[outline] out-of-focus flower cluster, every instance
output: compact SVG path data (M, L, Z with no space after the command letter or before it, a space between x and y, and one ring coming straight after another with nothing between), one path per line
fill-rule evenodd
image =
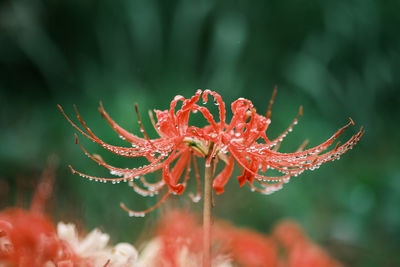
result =
M130 243L118 243L117 245L113 246L108 245L110 237L107 233L103 233L98 229L92 230L86 237L82 238L79 236L75 225L70 223L66 224L60 221L57 226L57 234L59 238L67 242L71 246L73 250L79 257L88 261L90 266L112 266L118 267L133 266L137 260L138 252Z
M120 243L114 246L108 245L110 236L96 229L85 236L80 236L77 231L75 225L60 222L56 227L49 218L40 213L14 208L0 212L0 266L63 267L81 266L86 267L151 267L155 266L166 267L190 267L201 266L202 256L202 228L195 215L188 212L172 211L162 217L156 229L155 237L143 245L140 255L133 246L127 243ZM277 225L269 237L251 230L238 228L226 222L216 221L213 228L213 253L212 266L225 267L235 266L252 267L261 266L284 267L335 267L341 265L317 245L308 239L306 235L296 223L289 221L283 221Z
M49 218L41 213L15 208L0 212L0 266L41 267L70 267L74 266L89 267L101 267L105 266L112 267L116 267L133 266L137 260L137 251L132 245L125 243L120 243L113 247L108 245L109 236L96 229L91 232L85 237L79 237L75 225L71 224L58 223L57 228Z
M61 222L56 226L50 218L44 212L46 204L52 192L55 173L55 158L49 158L48 167L44 169L42 176L37 186L32 199L29 210L18 208L10 208L0 211L0 267L11 267L13 266L24 267L117 267L136 266L137 258L138 253L134 247L127 243L120 243L113 247L107 244L110 238L108 234L103 233L97 229L90 232L87 236L79 235L74 224L66 224Z
M71 247L65 242L58 238L53 224L50 219L40 213L14 208L0 212L0 266L19 266L23 267L34 266L32 267L41 266L60 266L64 267L71 266L78 261L77 255L73 251Z
M213 226L213 240L212 244L213 254L213 266L231 266L254 267L266 266L273 267L335 267L342 265L321 248L310 240L298 224L292 221L283 221L277 224L270 236L264 235L248 229L238 228L225 221L216 221ZM145 246L139 257L139 266L146 267L155 266L172 267L201 266L202 244L202 228L195 215L188 212L172 211L162 218L157 229L156 237Z

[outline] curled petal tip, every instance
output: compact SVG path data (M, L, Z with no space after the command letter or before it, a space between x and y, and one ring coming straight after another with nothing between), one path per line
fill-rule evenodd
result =
M219 186L214 186L214 189L217 195L219 195L223 193L224 193L224 188Z
M174 194L175 192L177 195L181 195L184 191L185 190L185 186L182 184L177 184L177 185L173 187Z
M240 187L241 187L245 184L246 178L245 180L244 174L242 175L238 177L237 177Z
M303 106L300 106L299 109L299 114L298 112L299 116L301 116L303 115Z
M356 125L355 124L351 117L349 117L350 122L352 125Z

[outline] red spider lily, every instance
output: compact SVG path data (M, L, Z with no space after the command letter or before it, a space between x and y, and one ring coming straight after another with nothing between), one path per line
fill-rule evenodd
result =
M216 123L210 114L203 113L211 125L203 129L196 129L201 133L197 135L216 145L209 159L227 153L226 165L223 171L214 179L213 186L218 195L224 191L224 186L232 174L234 160L238 165L243 173L238 178L240 185L248 184L253 191L269 194L281 189L283 184L288 182L291 177L296 176L307 170L313 170L319 168L323 163L337 159L355 145L364 133L363 128L341 146L339 141L333 149L327 150L335 141L349 126L355 124L351 118L349 123L340 129L331 137L320 145L303 151L305 143L294 153L283 153L277 152L278 147L288 133L292 131L302 113L301 106L298 114L286 130L276 138L271 140L266 136L266 131L271 122L270 117L272 104L276 93L275 88L266 116L257 114L252 102L244 98L240 98L231 104L231 108L233 116L229 124L225 120L225 104L217 93L206 90L203 94L203 100L207 101L207 95L212 94L216 100L220 113L220 122ZM284 175L271 177L259 173L264 173L269 169L275 169ZM253 184L254 180L258 182L259 187Z
M76 108L75 108L78 118L84 129L81 129L68 118L60 106L58 106L61 111L68 120L74 127L88 138L98 143L108 150L116 154L127 157L146 157L150 163L142 167L130 169L117 168L110 165L105 162L97 155L91 156L76 139L86 155L96 162L110 170L113 175L121 176L121 178L103 178L86 175L71 168L72 172L92 180L104 182L111 181L115 183L122 181L129 181L129 184L133 187L134 191L144 196L152 196L158 194L159 191L167 185L168 191L161 200L153 207L142 212L136 212L125 207L123 203L121 207L128 211L131 216L142 216L158 207L171 193L178 194L182 194L185 189L186 183L188 179L191 162L193 158L197 182L199 186L200 182L195 156L205 156L207 153L207 146L195 141L192 137L193 127L188 126L189 115L194 106L202 112L206 113L209 111L203 107L199 107L195 104L199 99L202 92L200 89L193 98L187 99L181 96L177 96L171 103L169 110L162 111L156 110L157 124L155 123L151 112L149 115L153 125L160 137L161 138L150 140L142 125L137 106L135 106L143 138L134 135L125 130L112 120L101 104L99 110L101 114L119 135L123 139L131 143L133 147L119 147L107 144L95 135L87 126L80 116ZM162 180L155 183L150 183L145 179L143 175L162 169ZM192 196L193 200L198 201L200 198L200 186L199 188L196 196ZM134 179L140 179L144 188L140 187L134 183ZM180 109L175 112L176 104L182 100L182 105ZM171 170L170 167L174 162L174 166Z
M82 119L75 107L78 119L84 129L79 128L64 112L62 108L58 106L60 110L70 123L80 132L88 138L114 153L126 157L146 157L150 164L137 168L127 169L114 167L108 164L98 155L90 155L76 139L85 154L94 161L110 170L112 174L121 178L105 178L90 176L77 171L70 167L72 172L92 180L104 182L110 181L114 182L129 181L135 192L145 196L152 196L158 194L161 189L167 186L169 190L154 207L141 212L130 210L124 204L120 205L132 216L143 216L156 208L167 199L170 194L180 194L184 192L189 175L191 162L193 161L198 187L197 196L190 195L197 202L200 198L200 181L195 156L206 158L206 166L210 164L212 159L220 159L225 163L225 167L214 179L213 186L217 194L221 194L232 173L236 161L241 171L241 175L237 178L241 186L247 183L253 191L269 194L278 190L292 177L300 174L304 171L318 168L321 164L338 158L356 144L364 133L363 128L341 146L339 142L333 149L327 150L343 132L354 122L350 119L349 123L340 129L330 138L318 146L303 151L305 143L295 153L281 153L276 151L284 138L293 128L302 114L302 107L296 117L286 130L276 138L271 140L266 136L266 131L270 123L271 108L276 91L275 89L266 116L258 114L251 101L241 98L232 103L231 108L233 116L230 123L226 123L226 113L225 104L218 93L208 90L198 90L194 96L188 99L181 96L176 96L170 105L170 109L162 111L156 110L157 123L153 120L153 113L149 112L150 119L160 138L150 139L143 127L136 104L135 108L143 137L139 137L125 130L112 120L101 104L99 109L100 113L121 138L131 143L131 147L121 147L108 144L103 141L93 133ZM210 111L206 107L196 104L202 96L203 104L207 103L209 94L213 97L219 111L219 122L216 122ZM190 113L200 112L209 124L202 128L188 125ZM143 176L157 170L162 170L162 179L155 183L149 183ZM280 176L266 176L259 173L264 173L270 169L275 169L284 174ZM182 102L181 108L176 111L177 102ZM143 188L134 182L140 178Z

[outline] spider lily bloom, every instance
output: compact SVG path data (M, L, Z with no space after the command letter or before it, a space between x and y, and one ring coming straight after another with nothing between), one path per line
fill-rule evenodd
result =
M147 210L138 212L127 208L122 202L120 207L129 212L129 216L136 216L140 217L153 210L166 200L171 193L180 195L184 192L190 169L192 160L196 174L198 189L196 195L190 195L194 202L199 201L201 192L199 175L195 156L204 157L208 155L209 145L208 140L199 140L198 128L188 126L189 115L193 110L197 110L201 112L206 116L211 115L205 107L201 107L196 104L203 92L199 89L192 98L186 99L181 96L176 96L171 103L169 110L155 110L157 121L156 123L151 112L149 112L149 116L154 128L161 138L151 140L144 129L136 104L135 107L140 127L143 137L137 136L127 131L118 125L108 114L104 109L101 103L99 109L100 113L106 120L117 134L124 140L131 143L131 147L124 147L114 146L106 143L99 138L90 130L77 111L76 107L74 107L79 121L83 129L76 125L64 112L60 105L57 105L61 112L73 126L86 137L102 146L106 149L118 155L126 157L145 157L150 163L138 168L126 169L114 167L108 164L99 155L91 155L85 150L76 137L76 141L80 146L86 155L94 161L110 170L113 175L120 176L120 178L106 178L90 176L77 171L70 166L72 172L88 179L103 182L119 183L121 181L129 181L129 185L133 187L134 191L144 196L153 196L159 193L164 187L168 187L168 191L156 205ZM148 182L143 176L157 170L162 170L162 179L155 183ZM181 108L176 111L177 102L182 102ZM135 182L140 179L142 188Z
M305 143L294 153L285 153L277 152L280 143L293 128L302 114L302 107L300 107L298 114L286 130L276 138L271 140L267 137L266 132L271 122L270 117L272 104L276 93L275 88L266 116L257 114L252 102L244 98L240 98L232 103L231 108L233 116L229 124L225 120L225 104L217 93L206 90L203 95L204 100L208 94L213 94L220 111L220 121L217 125L212 116L206 117L210 124L206 129L208 133L201 136L207 136L208 142L215 144L210 159L218 156L222 158L221 154L225 154L226 165L222 172L214 179L213 186L217 194L223 193L224 187L232 173L234 162L236 162L241 170L241 174L238 178L241 187L247 183L253 191L269 194L281 189L283 184L288 182L291 177L296 176L307 170L313 170L319 168L321 164L337 159L355 145L364 133L363 128L341 146L339 141L333 149L329 149L335 141L349 126L355 124L351 118L349 123L340 129L331 137L320 145L303 151ZM282 175L273 177L261 174L270 169L274 169L282 173ZM257 180L257 186L253 182Z
M338 143L333 149L328 150L339 136L354 122L350 119L349 123L340 129L331 137L320 145L303 151L305 143L295 153L285 153L277 152L280 143L293 128L302 114L301 106L297 116L283 133L274 139L268 139L266 132L271 122L271 108L276 93L275 89L265 116L257 113L251 101L240 97L230 105L233 116L230 123L226 123L226 108L221 96L215 92L208 90L198 90L194 96L188 99L181 96L176 96L170 105L169 110L155 110L157 121L156 123L151 112L149 112L150 119L160 138L150 139L145 131L136 104L135 108L143 137L136 136L119 126L108 114L100 103L99 111L117 134L123 139L131 143L131 147L120 147L107 144L99 138L88 128L75 107L78 119L84 129L76 125L64 112L62 108L58 106L60 110L70 123L80 132L88 138L114 153L126 157L146 157L150 164L137 168L129 169L116 168L104 162L99 155L90 155L76 139L85 154L94 161L110 170L111 174L119 176L121 178L105 178L90 176L77 171L70 167L73 172L92 180L104 182L110 181L114 182L129 181L135 192L145 196L153 196L167 185L168 191L155 206L142 212L138 212L128 209L124 204L120 205L132 216L142 216L158 207L171 193L178 194L183 194L189 176L190 166L193 161L198 187L197 196L190 195L197 202L200 198L200 181L195 156L206 157L206 167L220 159L225 163L225 167L213 180L213 187L217 194L222 194L225 185L232 174L235 161L241 170L241 175L237 178L241 186L247 183L253 191L269 194L282 188L283 184L288 182L291 177L299 175L304 171L316 169L323 163L337 159L356 144L364 133L363 128L356 134L343 144ZM190 113L200 112L210 125L201 128L188 125ZM219 119L217 123L210 111L205 107L197 104L201 97L204 105L207 101L210 94L219 110ZM143 176L157 170L162 170L162 179L155 183L149 183ZM267 176L263 173L270 169L277 170L283 174L279 176ZM182 102L181 108L176 111L177 102ZM135 183L139 177L143 187Z

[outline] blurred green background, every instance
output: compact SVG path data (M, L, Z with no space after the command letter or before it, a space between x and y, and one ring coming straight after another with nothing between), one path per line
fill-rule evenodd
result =
M329 1L302 0L264 1L137 1L17 0L0 2L0 208L27 202L49 154L56 154L59 158L55 192L48 209L56 220L79 222L88 229L98 226L112 235L113 240L135 242L144 238L160 212L177 205L199 211L201 204L191 204L187 196L175 197L165 206L143 218L131 218L118 206L121 201L138 210L152 206L157 200L138 196L124 184L115 185L90 182L70 174L68 164L90 175L107 176L108 172L89 160L74 143L74 130L58 112L55 104L61 104L68 114L73 114L72 103L77 104L83 117L95 133L106 141L118 145L124 144L100 117L97 110L100 99L113 118L129 130L139 133L133 103L139 103L145 126L151 136L156 137L145 114L147 109L167 109L171 100L177 93L189 98L199 88L210 88L220 93L227 105L239 97L251 99L260 113L265 113L274 84L279 88L272 112L272 123L267 133L271 138L283 131L295 116L300 105L304 106L304 115L279 151L292 152L308 137L311 147L325 140L352 117L356 123L341 140L348 138L364 125L366 133L359 144L339 161L325 164L318 171L305 173L294 179L281 191L269 196L252 193L247 187L239 188L236 178L238 169L231 179L224 194L216 198L215 216L267 233L279 219L288 217L297 220L315 240L348 266L399 266L400 233L399 104L400 34L400 1L345 0ZM88 150L119 166L138 166L137 161L118 158L82 137L81 141Z

